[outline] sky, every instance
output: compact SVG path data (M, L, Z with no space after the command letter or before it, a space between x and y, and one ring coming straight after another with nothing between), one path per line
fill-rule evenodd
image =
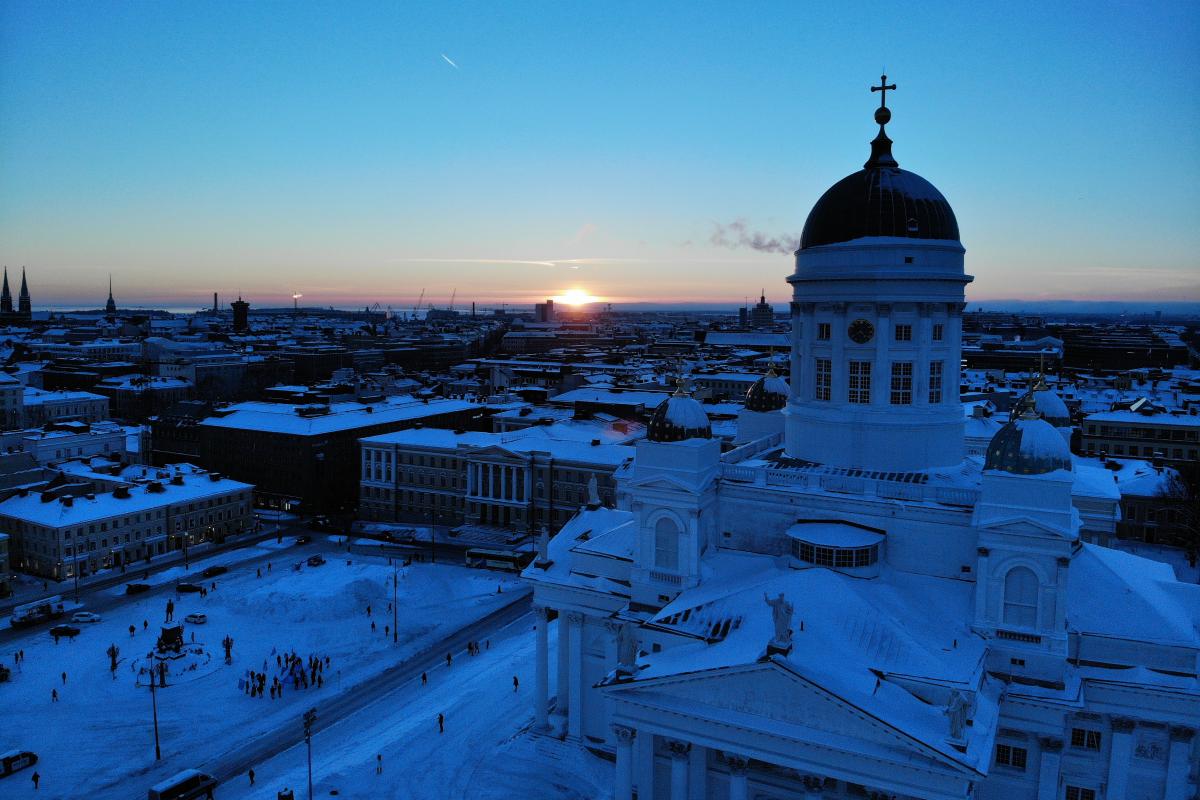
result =
M1038 300L1197 301L1200 297L1200 91L1200 4L1181 3L703 3L53 2L10 0L0 5L0 265L27 267L34 304L100 305L111 273L119 304L201 305L240 294L257 306L290 305L293 292L311 305L408 307L424 289L426 303L526 303L572 292L613 302L730 304L763 290L776 303L787 301L792 246L820 193L866 160L878 97L867 90L884 69L899 88L888 97L896 159L938 186L955 209L967 255L969 301Z

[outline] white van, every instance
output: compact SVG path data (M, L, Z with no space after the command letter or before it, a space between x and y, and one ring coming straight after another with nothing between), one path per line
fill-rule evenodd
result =
M214 778L194 769L186 769L171 777L160 782L149 789L148 800L197 800L201 798L212 800L214 788L219 784Z

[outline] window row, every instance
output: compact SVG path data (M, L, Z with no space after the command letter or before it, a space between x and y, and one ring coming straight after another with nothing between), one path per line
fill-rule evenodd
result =
M854 404L869 404L871 400L872 361L851 361L848 366L847 402ZM891 363L890 390L890 404L895 405L909 405L913 403L914 383L914 363L909 361ZM815 381L814 398L819 401L830 401L832 396L832 360L824 358L816 358L814 371ZM943 402L944 370L944 361L929 361L927 400L931 405Z
M898 323L894 325L893 334L894 341L903 342L913 342L913 326L909 323ZM832 337L832 324L828 322L817 322L817 341L830 341ZM944 341L945 327L943 323L934 323L931 327L931 341L936 342Z

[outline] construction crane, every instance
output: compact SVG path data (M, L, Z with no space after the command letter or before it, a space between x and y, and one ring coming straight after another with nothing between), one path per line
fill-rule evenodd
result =
M454 288L449 302L449 309L447 310L453 311L457 288Z
M424 296L426 290L422 287L418 300L413 308L413 313L414 319L419 312Z

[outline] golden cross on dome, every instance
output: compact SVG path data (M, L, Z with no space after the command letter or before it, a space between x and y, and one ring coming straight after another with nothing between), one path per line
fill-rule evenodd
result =
M886 74L882 74L881 77L881 85L877 86L872 85L870 88L872 92L881 92L881 104L880 108L886 108L886 92L890 90L896 90L897 88L896 84L888 84Z

